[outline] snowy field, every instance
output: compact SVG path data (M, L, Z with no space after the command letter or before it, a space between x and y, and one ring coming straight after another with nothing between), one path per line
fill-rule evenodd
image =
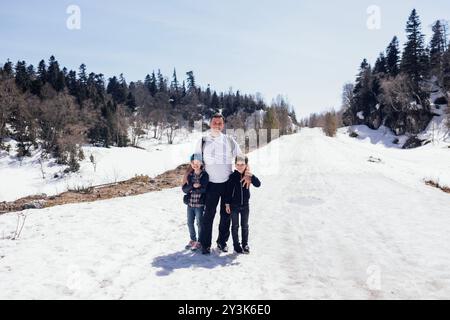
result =
M247 256L214 252L210 257L192 253L183 249L188 240L185 209L180 188L125 198L25 211L26 221L19 240L9 240L16 228L17 214L11 213L0 216L0 299L328 299L425 299L450 297L450 195L424 184L424 178L438 179L440 183L450 185L450 149L444 144L427 146L411 150L402 150L349 137L341 131L336 139L325 137L319 129L305 129L299 134L282 137L269 145L254 152L250 158L252 170L262 181L261 189L252 189L250 220L250 245L253 252ZM215 221L213 240L217 235L218 215Z
M122 148L113 147L109 148L104 148L88 146L82 147L85 158L80 164L80 172L62 175L65 166L55 164L54 160L40 163L40 152L35 152L31 158L24 158L22 162L9 155L4 151L0 151L0 173L2 181L8 181L0 184L0 201L12 201L22 197L37 194L55 195L71 189L76 190L101 184L122 181L141 174L153 177L189 161L189 154L194 148L195 143L200 139L202 132L190 133L183 131L176 136L173 146L155 139L142 139L139 144L139 148L130 147ZM91 154L96 164L95 166L90 160ZM60 177L55 178L55 174L59 173ZM14 142L11 147L14 149Z

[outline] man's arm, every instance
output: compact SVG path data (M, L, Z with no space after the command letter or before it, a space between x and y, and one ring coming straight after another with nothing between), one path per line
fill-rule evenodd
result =
M204 138L201 138L197 143L195 147L194 152L196 154L201 154L202 152L202 142Z
M225 201L226 210L227 214L230 214L231 212L231 207L230 207L232 200L232 195L234 187L234 182L232 176L233 175L231 175L228 180L226 186L226 191L224 199Z

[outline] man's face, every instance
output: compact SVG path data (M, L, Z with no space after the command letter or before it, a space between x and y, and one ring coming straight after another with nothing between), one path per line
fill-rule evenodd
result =
M224 123L223 119L219 117L220 118L213 118L211 121L210 126L213 131L217 133L222 132L222 131L224 128Z

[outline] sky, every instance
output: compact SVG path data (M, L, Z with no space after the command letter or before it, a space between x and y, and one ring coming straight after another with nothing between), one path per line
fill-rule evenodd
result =
M103 73L107 77L123 73L127 81L143 80L146 74L158 69L169 78L176 67L178 79L185 79L187 71L193 70L198 85L205 88L209 84L213 90L221 91L236 90L250 94L260 93L269 104L278 94L285 96L296 111L298 119L311 113L340 108L342 88L346 82L353 82L362 59L366 58L373 64L380 52L384 51L395 34L403 45L405 37L405 26L412 9L416 8L421 19L423 31L429 42L432 23L438 19L450 20L450 0L425 1L349 0L334 1L316 0L312 1L286 0L271 1L263 0L228 0L104 1L66 0L33 2L17 0L3 3L0 8L0 62L24 60L36 66L41 59L47 60L53 54L62 66L77 70L81 63L85 63L89 72ZM72 5L79 7L79 29L66 26L77 16L67 9Z

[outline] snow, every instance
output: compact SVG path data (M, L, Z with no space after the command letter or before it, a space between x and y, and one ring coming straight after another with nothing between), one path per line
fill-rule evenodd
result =
M42 168L39 162L41 151L35 152L31 158L24 158L22 162L18 161L16 157L9 155L5 152L0 152L0 172L2 181L8 181L0 184L0 201L12 201L25 196L44 193L48 195L54 195L72 189L79 189L101 184L126 180L141 174L153 177L188 161L189 155L200 138L202 133L198 131L191 133L181 132L172 145L167 144L155 139L143 139L139 144L139 148L130 147L122 148L113 147L107 148L88 146L82 147L86 159L80 163L80 172L62 175L62 172L66 166L58 165L51 161L43 161ZM96 169L89 159L93 154L96 164ZM59 174L61 177L55 178L55 174ZM11 144L14 150L14 140Z
M356 125L354 126L341 128L338 130L341 135L348 135L349 132L353 132L358 134L357 139L363 141L368 144L380 144L386 147L393 148L401 148L404 144L412 135L409 134L397 136L387 127L382 125L376 130L371 129L365 125ZM450 131L446 124L446 109L444 107L435 111L436 116L434 116L424 131L416 136L423 141L427 141L436 146L440 146L444 148L450 145Z
M408 137L406 136L396 136L388 127L382 126L376 130L371 129L365 125L354 125L356 126L347 127L338 129L339 134L343 136L347 136L350 131L358 134L357 139L362 141L366 144L380 144L386 147L395 148L400 148L407 141ZM393 142L398 138L398 144Z
M450 295L450 252L447 247L450 242L450 195L424 184L423 179L429 176L450 184L450 149L435 145L409 150L403 150L348 137L347 133L339 133L336 138L325 137L319 129L303 129L299 134L284 136L249 155L252 171L263 181L260 189L252 189L250 216L250 244L252 252L249 256L213 252L210 257L182 250L188 241L185 209L180 188L124 198L24 211L27 218L20 239L10 240L16 228L17 214L11 213L0 216L0 299L402 299L447 299ZM213 240L217 237L218 215L213 232ZM382 159L379 163L369 162L370 157Z
M362 120L364 120L364 118L363 111L361 111L357 113L357 117Z

